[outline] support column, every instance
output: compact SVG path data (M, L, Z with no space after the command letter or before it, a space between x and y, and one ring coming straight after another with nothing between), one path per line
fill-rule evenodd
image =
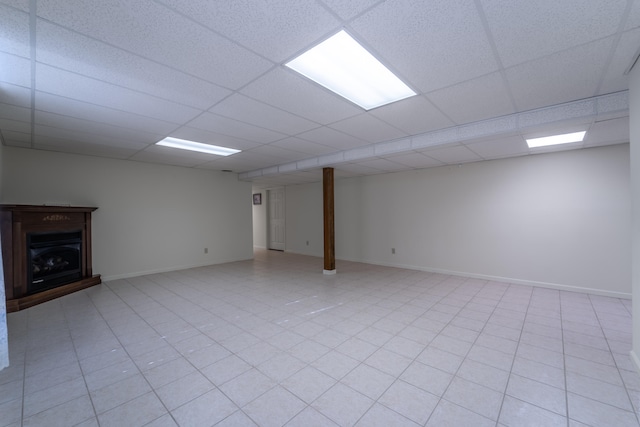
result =
M640 373L640 65L636 63L629 75L629 107L630 129L630 159L631 181L632 221L632 245L631 249L632 287L632 330L633 340L631 358L636 368Z
M334 168L323 168L323 207L324 229L324 267L323 274L328 275L336 274L335 263L335 237L334 214Z

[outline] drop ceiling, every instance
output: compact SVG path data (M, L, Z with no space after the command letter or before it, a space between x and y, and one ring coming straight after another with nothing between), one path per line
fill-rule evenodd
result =
M0 134L3 145L205 169L233 171L259 188L318 181L320 167L334 167L338 177L366 175L628 142L628 72L640 47L640 0L477 0L473 2L432 1L310 0L213 1L205 0L106 0L98 3L81 0L0 0ZM282 65L344 28L419 94L369 112L313 83ZM244 150L228 157L186 152L153 144L168 136ZM588 135L583 143L540 150L528 150L524 138L586 129Z

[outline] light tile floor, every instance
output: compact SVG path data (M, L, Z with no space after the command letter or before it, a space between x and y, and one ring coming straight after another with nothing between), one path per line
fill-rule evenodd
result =
M631 302L626 300L340 261L337 276L322 276L319 258L258 250L255 260L112 281L8 316L11 366L0 372L0 426L307 426L637 426L640 407L640 376L634 372L629 357L631 338Z

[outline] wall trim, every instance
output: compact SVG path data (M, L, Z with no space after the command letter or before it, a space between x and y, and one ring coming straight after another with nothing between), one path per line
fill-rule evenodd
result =
M463 277L494 281L506 283L552 289L573 292L580 292L595 295L617 298L627 299L631 299L631 293L627 293L589 288L570 285L552 283L480 274L417 266L393 263L387 263L336 257L337 261L345 261L354 262L419 271ZM176 271L222 264L231 262L251 260L252 258L224 260L218 262L197 264L192 265L122 274L118 275L102 276L102 281L110 281L166 272ZM323 256L290 250L285 250L284 252L299 255L316 257L321 259ZM640 374L640 359L636 359L638 370Z
M409 265L393 263L387 263L339 258L345 261L360 262L375 265L400 268L449 275L508 283L529 286L559 290L573 292L580 292L595 295L626 299L631 299L632 294L614 291L610 291L556 283L541 282L530 280L487 275L467 272L463 272L427 267Z
M118 280L148 275L184 270L195 268L204 267L228 263L242 261L252 260L253 256L249 258L233 259L202 263L184 266L178 266L167 268L157 269L137 272L120 274L106 276L102 275L101 277L103 282Z
M342 257L336 257L336 261L345 261L354 262L391 267L449 275L461 277L494 281L529 286L559 290L573 292L578 292L601 296L626 299L631 299L632 295L631 293L612 291L569 285L536 281L530 280L480 274L427 267L395 263L390 263L351 259ZM309 256L322 257L322 255L317 255L290 250L285 251L294 254Z

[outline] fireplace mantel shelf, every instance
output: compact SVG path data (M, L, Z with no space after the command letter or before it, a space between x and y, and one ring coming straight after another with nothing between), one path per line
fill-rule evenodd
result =
M91 238L91 214L97 207L54 206L42 205L7 205L0 205L0 220L5 290L7 306L7 312L14 312L101 283L100 275L92 275ZM80 231L82 236L79 255L81 259L80 276L51 288L36 292L29 289L29 268L33 268L28 261L28 236L35 233L57 233L71 231Z

